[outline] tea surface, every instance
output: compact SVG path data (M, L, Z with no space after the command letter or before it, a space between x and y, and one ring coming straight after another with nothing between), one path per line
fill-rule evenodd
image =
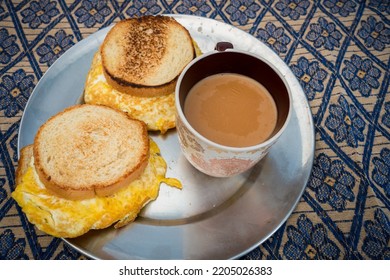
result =
M271 95L265 87L253 79L239 74L229 73L223 73L210 76L198 82L189 92L184 104L184 113L187 119L193 128L206 138L216 143L227 146L236 147L244 147L256 145L268 139L271 135L276 125L277 119L277 110L276 105Z

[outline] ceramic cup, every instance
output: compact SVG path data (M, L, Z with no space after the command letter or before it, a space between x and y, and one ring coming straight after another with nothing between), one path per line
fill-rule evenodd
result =
M195 168L204 173L216 177L227 177L239 174L251 168L264 157L273 144L279 139L286 127L290 116L291 108L291 94L283 77L273 65L257 55L249 52L227 48L229 49L222 48L222 50L217 50L206 53L198 57L188 64L179 77L175 90L176 122L177 132L181 149L185 157ZM277 106L278 116L276 126L271 136L265 141L257 145L245 147L231 147L222 145L211 141L200 134L195 130L187 120L184 113L184 104L186 97L190 90L196 83L209 76L220 73L235 73L247 76L261 83L270 92Z

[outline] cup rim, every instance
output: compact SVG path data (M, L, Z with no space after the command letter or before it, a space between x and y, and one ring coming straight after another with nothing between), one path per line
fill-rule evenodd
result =
M178 78L175 89L175 103L176 111L179 116L181 120L185 125L187 129L197 137L207 144L221 150L227 150L233 152L247 152L257 150L270 145L277 140L286 128L288 124L291 117L292 105L292 96L291 91L286 79L278 69L272 64L268 61L262 57L254 53L247 51L229 48L223 51L213 50L202 54L194 59L188 64L186 66L181 73ZM268 139L258 144L249 146L242 147L238 147L223 145L212 141L202 135L191 126L184 114L182 106L180 104L179 91L182 79L188 70L193 65L199 61L220 52L232 52L239 53L244 55L248 55L260 60L268 65L278 76L283 82L286 88L289 100L289 104L288 111L285 121L283 125L278 132Z

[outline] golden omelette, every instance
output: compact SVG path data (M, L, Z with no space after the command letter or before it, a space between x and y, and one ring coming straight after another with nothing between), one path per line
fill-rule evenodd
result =
M168 166L160 154L160 150L154 141L150 139L150 155L148 164L143 173L139 178L117 192L111 196L94 198L81 200L69 200L55 196L41 184L35 171L32 159L26 173L23 176L20 183L12 194L12 196L22 208L29 221L39 229L51 235L58 237L70 238L79 236L87 232L91 229L103 229L115 224L114 227L118 228L132 222L137 216L144 205L157 198L159 191L159 187L162 182L174 187L181 188L181 184L178 180L164 177Z

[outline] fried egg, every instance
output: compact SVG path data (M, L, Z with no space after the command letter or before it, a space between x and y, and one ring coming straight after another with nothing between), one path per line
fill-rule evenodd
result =
M150 143L150 155L148 164L142 175L128 186L123 188L113 195L105 197L96 197L91 199L79 200L69 200L55 196L48 190L44 186L39 180L39 178L34 168L33 157L30 163L30 165L12 195L27 216L28 220L38 228L48 234L58 237L70 238L80 236L92 229L101 229L106 228L114 224L115 229L134 221L140 211L147 203L156 199L158 195L160 184L164 182L169 185L181 189L181 183L176 178L165 178L167 167L165 160L161 157L159 147L151 138Z
M108 84L104 76L100 52L98 51L94 55L90 70L88 74L84 90L84 103L104 105L121 110L129 114L132 118L140 120L146 123L148 130L155 131L161 131L161 133L165 133L168 129L175 127L175 111L174 92L168 95L155 97L139 97L117 91Z

